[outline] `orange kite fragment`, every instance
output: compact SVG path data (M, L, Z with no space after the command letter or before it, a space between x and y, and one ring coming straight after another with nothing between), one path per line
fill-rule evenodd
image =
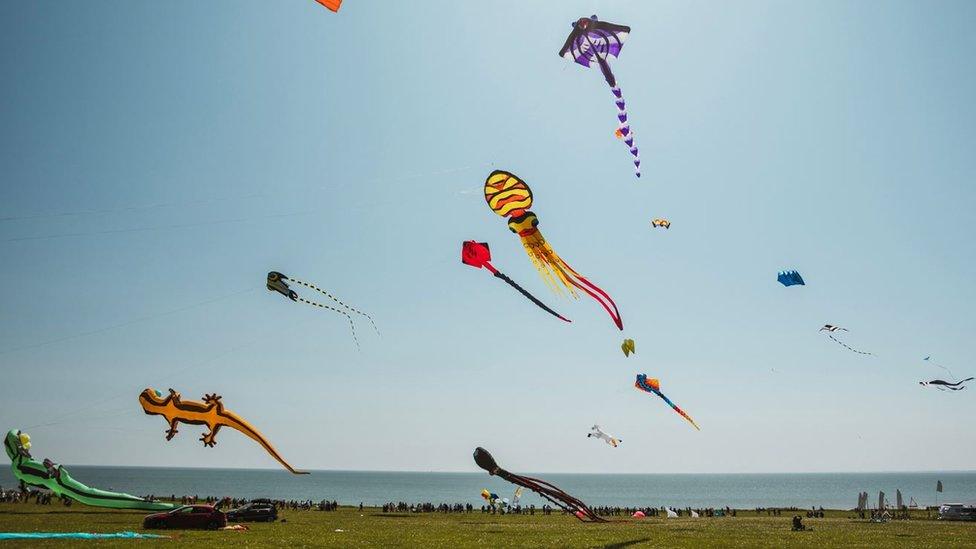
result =
M342 0L315 0L320 4L330 10L334 12L338 12L342 2Z

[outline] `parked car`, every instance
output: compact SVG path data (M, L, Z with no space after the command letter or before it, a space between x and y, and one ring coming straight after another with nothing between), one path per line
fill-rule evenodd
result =
M239 507L226 512L228 521L237 522L248 522L261 521L272 522L277 519L277 509L275 504L269 500L261 499L257 499Z
M161 528L198 528L217 529L227 525L227 519L226 514L209 505L187 505L167 512L151 514L144 518L143 525L144 529Z
M976 506L970 505L965 505L956 503L942 504L939 509L939 520L976 521Z

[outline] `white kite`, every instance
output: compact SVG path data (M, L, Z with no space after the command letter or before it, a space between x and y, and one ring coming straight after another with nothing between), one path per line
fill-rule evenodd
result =
M616 447L623 440L614 437L603 431L602 430L599 425L595 425L591 428L591 432L587 436L588 438L593 437L603 440L609 445Z

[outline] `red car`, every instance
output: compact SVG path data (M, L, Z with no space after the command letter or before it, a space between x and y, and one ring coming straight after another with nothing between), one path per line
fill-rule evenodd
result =
M210 505L187 505L164 513L158 513L149 515L144 518L143 525L144 529L161 528L198 528L217 529L227 525L226 514Z

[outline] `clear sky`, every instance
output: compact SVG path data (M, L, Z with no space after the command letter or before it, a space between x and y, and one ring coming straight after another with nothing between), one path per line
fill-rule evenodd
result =
M963 378L974 374L976 160L976 4L969 2L570 2L347 1L336 15L309 0L113 1L70 3L42 0L0 3L0 266L0 425L30 431L37 455L66 463L174 466L278 467L252 440L224 430L215 449L204 449L192 425L167 444L163 418L143 415L136 398L143 387L174 388L190 399L213 392L264 432L290 462L303 468L472 471L472 448L482 444L512 470L583 472L744 472L974 469L976 388L947 394L917 384L947 374L921 360L929 354ZM509 169L531 184L542 231L564 259L615 297L626 326L621 334L594 301L558 299L544 287L514 236L484 202L480 187L493 168ZM633 29L614 67L642 153L644 178L635 180L626 148L613 137L616 110L600 72L571 64L556 55L575 19L592 14ZM377 318L381 338L358 322L362 351L357 353L344 317L291 302L264 289L265 272L275 269L319 284ZM495 265L573 321L569 326L542 313L503 283L458 262L461 240L489 241ZM698 433L656 398L632 388L638 371L662 379L663 390L703 426ZM856 356L817 332L824 322L848 327L845 340L878 356ZM625 441L615 450L584 437L594 421ZM808 285L785 288L776 282L777 270L799 269ZM637 355L626 359L618 349L623 336L636 339ZM650 228L655 216L671 219L671 230Z

